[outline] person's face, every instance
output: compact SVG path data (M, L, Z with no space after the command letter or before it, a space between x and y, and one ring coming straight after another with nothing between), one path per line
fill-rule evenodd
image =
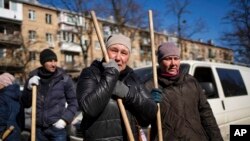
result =
M57 65L57 61L53 60L51 60L46 62L45 61L44 65L43 65L46 70L53 73L54 72L56 71Z
M179 72L180 62L180 58L177 56L167 56L169 57L165 57L160 63L160 67L162 72L164 73L168 73L172 75L177 75Z
M122 71L125 69L129 59L130 54L129 49L125 46L121 44L114 44L112 45L107 49L108 55L110 59L114 59L119 67L119 70Z

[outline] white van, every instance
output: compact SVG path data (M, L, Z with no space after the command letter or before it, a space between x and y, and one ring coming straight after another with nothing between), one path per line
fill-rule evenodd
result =
M217 63L200 61L193 61L187 60L189 61L181 61L181 73L188 73L194 76L200 83L207 96L209 102L215 116L220 129L224 140L227 141L229 140L230 125L239 124L250 125L250 68L242 66L221 63ZM152 66L140 68L135 69L135 71L142 79L142 81L145 81L151 77L152 77Z

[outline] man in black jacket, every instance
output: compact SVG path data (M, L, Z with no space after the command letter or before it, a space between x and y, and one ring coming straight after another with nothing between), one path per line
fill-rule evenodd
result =
M81 126L84 134L84 140L89 141L99 140L112 141L114 140L127 141L127 133L116 101L117 97L122 99L125 107L135 140L139 139L139 133L137 125L146 126L151 123L152 120L155 120L157 109L156 103L150 99L144 88L144 86L140 84L139 79L127 64L131 53L131 42L129 38L121 34L114 34L109 37L106 42L107 52L110 59L109 63L95 60L90 67L83 69L78 80L77 89L77 97L80 108L83 113L83 117Z
M179 70L180 64L180 51L173 42L167 42L159 46L158 51L158 64L159 62L158 79L159 89L154 89L153 88L153 79L146 82L146 86L149 90L153 89L151 93L153 98L158 98L160 103L161 111L161 118L162 124L163 140L178 141L223 141L222 137L211 108L198 82L195 78L188 74L181 74ZM157 129L155 124L152 124L151 134L151 138L153 141L157 141Z
M72 79L67 75L63 69L57 67L57 56L53 51L49 49L44 49L40 54L40 62L42 66L36 69L31 72L28 79L25 84L23 93L21 98L23 105L27 108L31 106L32 100L32 85L34 84L38 86L37 98L36 123L36 141L67 141L67 133L65 128L67 124L70 124L74 117L77 111L78 105Z

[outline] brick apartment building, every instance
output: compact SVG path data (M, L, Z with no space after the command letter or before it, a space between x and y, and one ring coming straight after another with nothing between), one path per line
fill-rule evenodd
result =
M54 50L58 57L58 66L63 68L74 77L78 76L82 68L86 67L95 59L102 59L102 53L96 33L90 18L90 16L83 16L71 11L62 10L40 4L34 0L19 0L18 2L13 0L0 0L0 73L7 71L14 74L22 82L26 79L26 75L32 70L40 66L39 59L39 55L40 51L46 48L50 48ZM204 42L181 39L182 59L199 60L222 62L233 62L233 50L216 46L211 42ZM132 41L132 52L129 64L132 67L136 67L151 64L151 52L150 35L149 30L137 29L133 27L125 27L126 35L131 37ZM111 28L115 24L112 20L98 18L98 21L104 38L113 33L119 32ZM177 43L177 38L163 33L155 32L155 41L156 47L163 42L170 40ZM87 54L82 54L84 49Z

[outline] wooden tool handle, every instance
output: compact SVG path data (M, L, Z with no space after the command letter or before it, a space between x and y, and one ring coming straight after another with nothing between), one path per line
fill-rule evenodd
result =
M99 42L100 42L100 44L104 57L105 61L108 62L109 62L109 58L107 52L104 42L104 41L101 34L98 23L96 17L95 12L93 11L91 11L91 15L93 20L94 26L95 27ZM128 119L124 106L121 99L117 99L118 105L124 122L128 136L130 141L134 141L134 139L130 125Z
M153 21L152 12L153 11L149 10L149 20L150 30L151 44L152 60L153 77L154 83L154 87L157 88L158 88L157 73L156 59L155 55L155 51L154 34ZM161 104L157 103L158 108L157 115L157 121L158 137L159 141L163 141L162 130L161 122L160 105Z
M31 141L35 141L36 139L36 107L37 93L37 87L38 86L34 85L32 87L32 114L31 129Z
M3 134L2 136L2 140L5 140L14 129L14 126L10 126Z

